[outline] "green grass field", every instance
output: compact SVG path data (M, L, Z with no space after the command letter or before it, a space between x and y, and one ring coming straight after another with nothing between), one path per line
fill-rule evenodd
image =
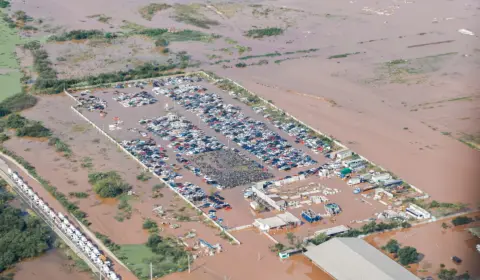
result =
M0 86L0 101L8 97L21 91L21 87L20 78L23 76L19 69L19 65L15 55L15 45L24 43L14 29L9 28L4 20L0 18Z
M121 247L119 255L126 258L124 262L137 276L141 276L148 277L150 270L149 266L150 264L150 260L154 258L155 254L144 244L130 244L126 245L121 245Z

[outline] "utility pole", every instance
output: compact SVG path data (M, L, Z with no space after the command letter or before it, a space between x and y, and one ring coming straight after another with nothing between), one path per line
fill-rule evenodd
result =
M192 272L191 271L190 260L190 256L191 255L187 254L188 258L188 273Z
M153 270L152 263L150 263L150 279L152 280L153 278Z

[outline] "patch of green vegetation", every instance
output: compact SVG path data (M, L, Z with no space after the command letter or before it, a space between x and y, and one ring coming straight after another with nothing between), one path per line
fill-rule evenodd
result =
M242 62L235 64L235 67L239 68L243 68L247 67L247 64Z
M69 192L69 196L71 197L80 198L85 198L89 197L89 194L84 192Z
M93 167L92 158L88 157L84 157L82 160L81 167L84 168L85 168L89 169Z
M398 59L386 62L378 67L377 72L377 77L371 81L373 82L382 82L416 84L426 81L426 74L432 73L438 71L446 60L451 58L458 53L454 52L444 53L428 56L415 58L406 60L404 59Z
M213 26L219 25L218 21L210 19L202 13L203 6L199 4L193 3L195 4L176 4L174 7L175 12L174 19L179 22L183 22L187 24L193 25L201 28L208 29Z
M162 34L161 38L166 40L170 42L193 41L209 42L208 43L215 41L214 40L219 38L222 36L215 34L208 34L203 32L192 30L181 30L183 31L173 32L169 32Z
M2 146L0 146L0 152L1 152L11 157L26 169L30 174L32 176L56 199L74 216L81 222L87 226L90 224L86 218L86 213L80 210L78 206L67 199L66 195L61 192L55 187L51 185L48 181L39 176L34 167L22 157L9 150Z
M142 173L136 176L137 180L143 181L147 181L151 179L153 177L147 172L142 172Z
M12 114L7 117L6 126L9 128L16 129L16 135L20 137L47 137L51 135L50 130L42 125L41 122L31 121L20 115L16 114Z
M38 217L30 215L26 215L19 209L14 208L8 203L13 197L7 192L0 190L0 240L2 255L0 259L0 273L11 267L18 262L25 259L35 257L40 255L49 249L52 243L52 234L48 228Z
M143 224L142 227L142 228L146 230L150 233L152 234L155 233L155 234L158 233L159 229L158 228L158 224L154 221L150 219L146 219Z
M145 280L150 279L150 263L153 263L153 277L158 278L174 272L184 271L188 266L188 256L181 243L171 238L164 238L157 235L151 235L146 244L141 244L121 245L117 254L120 259L124 260L135 275L141 280Z
M65 154L63 155L67 157L71 156L72 152L68 144L67 144L62 141L57 137L50 137L48 144L50 146L54 146L57 152L58 152Z
M0 8L8 8L10 6L10 2L5 0L0 0Z
M265 37L268 37L282 35L284 32L284 30L280 28L276 27L271 27L267 28L263 28L255 29L248 30L245 34L245 36L257 39Z
M140 8L139 11L140 15L145 19L151 21L153 17L157 13L163 10L165 10L171 8L171 5L163 3L151 3L147 5Z
M105 23L109 23L109 21L113 18L102 14L103 15L101 15L96 19L100 22Z
M116 197L120 195L129 190L130 190L131 186L123 180L119 174L114 171L110 171L108 172L99 172L89 173L88 177L89 179L89 183L93 185L93 190L101 197L105 198L112 197Z
M10 137L4 133L0 133L0 143L2 143L10 139Z
M11 112L18 112L32 107L36 105L37 101L36 97L30 94L24 93L18 93L5 99L1 102L0 103L0 117L5 115L8 114L4 112L6 112L10 113ZM2 110L6 110L4 111L2 113Z
M462 134L462 135L459 140L460 141L465 144L471 148L475 149L480 150L480 133L479 133L475 135L469 134Z
M119 212L115 215L115 219L120 222L122 222L126 219L130 219L132 214L132 207L129 202L131 197L125 194L123 194L119 196L119 203L117 206Z
M461 216L457 217L452 220L452 224L455 226L463 225L471 223L475 220L474 219L466 216Z
M227 59L226 59L224 60L219 60L212 63L209 65L216 65L222 63L228 63L232 61Z
M64 34L50 36L47 41L62 41L81 40L97 38L104 38L105 36L103 31L97 30L73 30L68 32L62 33Z
M16 46L23 43L23 41L17 33L15 29L16 25L8 16L7 14L0 11L0 62L0 84L3 88L0 92L0 101L14 94L21 92L21 82L22 74L18 60L16 58L15 50Z
M356 52L352 53L347 53L335 55L329 56L328 59L332 59L345 58L352 55L360 54L360 52Z
M240 57L237 59L242 60L246 60L256 58L268 57L272 57L281 56L282 54L278 52L273 52L275 53L270 53L259 55L253 55Z

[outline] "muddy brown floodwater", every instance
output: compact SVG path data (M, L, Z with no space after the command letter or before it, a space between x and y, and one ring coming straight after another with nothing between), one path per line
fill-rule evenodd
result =
M78 272L73 265L73 262L66 259L64 254L56 250L52 250L39 257L22 262L16 265L14 280L30 280L34 279L39 280L63 280L67 279L72 280L90 280L92 276L87 272Z
M440 264L444 264L447 269L455 268L459 275L467 271L472 278L477 280L480 276L480 254L476 251L475 246L480 243L480 238L474 237L467 228L480 226L480 222L462 226L452 227L451 220L443 220L432 223L392 232L381 233L368 236L364 239L379 249L387 243L391 239L397 239L402 246L414 246L421 255L421 259L419 263L411 266L410 270L419 276L436 276L440 269ZM454 255L462 259L462 263L458 265L453 263L451 259ZM444 222L451 227L447 229L443 229L442 224ZM478 216L479 212L470 216Z

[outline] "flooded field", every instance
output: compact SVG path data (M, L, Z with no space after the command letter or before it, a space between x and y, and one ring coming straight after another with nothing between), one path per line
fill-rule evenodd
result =
M78 272L75 267L72 261L67 260L63 253L54 250L48 252L37 258L20 263L16 266L14 280L27 280L36 279L41 280L45 279L52 280L62 280L66 279L75 280L88 280L92 279L89 272Z
M462 226L452 227L451 220L444 220L424 225L416 226L412 228L397 231L371 235L365 238L366 241L378 248L385 245L390 239L396 239L403 246L410 246L415 247L422 257L418 265L413 265L410 270L419 276L435 276L440 270L440 265L444 264L446 269L456 268L459 275L468 271L469 275L474 279L480 278L480 269L478 265L480 261L480 255L475 248L476 244L480 244L480 238L474 237L468 230L468 228L478 226L479 222ZM462 264L455 264L451 259L455 255L462 260ZM445 229L441 226L444 222L450 225L450 228ZM479 215L477 213L470 216Z

